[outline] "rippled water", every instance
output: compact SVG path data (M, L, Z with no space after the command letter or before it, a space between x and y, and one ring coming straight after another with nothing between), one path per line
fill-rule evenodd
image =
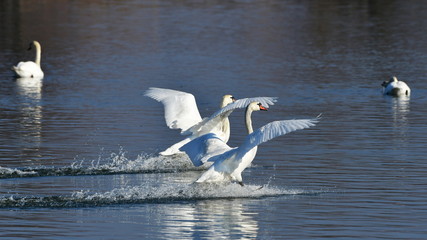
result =
M391 239L424 239L427 234L425 224L427 220L426 107L427 23L425 16L427 4L421 1L240 1L52 1L1 1L0 6L0 190L0 237L52 239L68 238L95 239L172 239L246 239L378 238ZM277 96L280 100L266 112L253 113L254 128L275 120L315 117L321 112L323 117L317 126L280 137L261 145L253 166L242 174L246 185L198 185L192 183L204 170L192 166L186 157L159 157L157 153L181 139L180 134L165 127L162 105L142 95L151 86L177 89L195 94L202 116L208 116L218 108L220 96L230 93L236 97ZM15 79L10 67L23 60L32 60L35 52L25 51L32 39L42 43L42 66L46 77L39 81ZM380 84L393 75L407 82L413 90L410 98L382 97ZM232 128L230 145L238 146L244 139L243 111L235 111L230 119Z

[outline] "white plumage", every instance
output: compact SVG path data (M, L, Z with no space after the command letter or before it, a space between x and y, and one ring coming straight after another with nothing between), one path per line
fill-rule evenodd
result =
M44 74L41 68L41 47L39 42L35 41L33 41L30 45L29 51L31 48L31 46L35 46L36 50L36 57L34 62L30 61L24 62L20 62L16 65L18 66L13 66L12 69L16 74L18 76L22 78L43 78Z
M383 94L397 97L402 96L410 96L411 91L409 87L405 82L401 81L398 80L397 77L393 76L389 81L385 81L382 83L383 89Z
M255 103L248 105L246 113L246 122L249 135L246 138L242 145L236 148L232 148L218 138L214 133L210 133L197 138L184 145L180 150L185 151L196 166L209 162L213 162L212 166L199 177L195 182L221 182L228 181L237 182L243 185L241 175L242 171L248 167L255 157L258 145L279 136L298 130L311 127L319 121L319 117L312 119L289 120L275 121L265 125L252 133L252 124L250 118L252 111L262 110L255 107L259 104Z
M225 142L228 141L230 134L230 127L228 117L234 109L246 107L250 102L257 100L266 104L266 105L275 103L276 99L271 97L247 98L238 100L236 101L232 95L227 95L223 96L220 107L222 108L214 113L211 117L202 119L198 110L194 96L189 93L168 89L156 88L150 88L143 94L146 96L154 99L160 102L164 105L165 113L165 118L167 126L172 129L181 129L181 135L189 135L185 139L173 145L164 151L159 153L162 155L171 155L180 153L184 153L178 149L193 139L202 135L212 132L214 133Z
M181 129L181 131L184 131L191 127L202 120L196 102L195 98L192 94L180 91L170 89L154 88L149 88L144 94L144 95L164 104L164 115L167 126L172 129Z

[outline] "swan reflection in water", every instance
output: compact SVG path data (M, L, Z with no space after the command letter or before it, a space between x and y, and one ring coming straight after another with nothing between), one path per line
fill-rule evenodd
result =
M395 136L394 140L395 139L399 139L399 144L402 148L408 144L408 140L407 133L409 126L408 115L410 111L410 97L408 96L400 96L402 97L395 98L391 98L391 106L393 121L393 133Z
M42 119L42 107L41 103L42 95L42 86L43 84L42 79L32 78L18 78L16 81L16 87L19 105L18 108L20 114L19 117L19 133L23 142L24 150L38 150L40 146L41 141Z
M166 238L172 238L217 239L225 238L232 239L236 238L241 239L256 239L259 229L258 222L253 218L254 214L250 212L240 199L234 199L229 201L221 200L208 200L199 202L195 204L186 204L174 205L173 209L168 207L169 212L165 213L165 223L164 233Z

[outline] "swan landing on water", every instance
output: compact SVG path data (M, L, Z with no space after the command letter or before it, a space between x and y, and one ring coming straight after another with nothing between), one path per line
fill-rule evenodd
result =
M37 41L33 41L30 45L28 50L31 50L32 46L34 46L36 50L36 56L35 61L20 62L16 65L18 66L13 66L12 69L16 74L18 76L22 78L43 78L44 74L41 68L41 46L39 42Z
M230 125L228 117L234 109L240 108L244 108L252 102L257 100L267 106L272 105L276 102L276 98L272 97L265 97L245 98L237 100L231 95L224 95L220 105L220 109L213 114L208 118L201 118L194 96L189 93L169 89L155 88L149 88L144 94L144 95L160 102L164 105L164 116L168 127L172 129L181 129L181 135L187 135L187 137L163 151L159 154L165 156L184 153L178 149L193 139L208 133L215 133L218 138L225 142L227 142L230 136Z
M393 76L394 77L391 77L389 81L384 81L382 84L383 90L383 94L397 97L402 96L410 96L411 91L409 87L405 82L401 81L398 80L397 77Z
M213 162L213 164L195 181L199 183L206 182L236 182L243 186L241 173L249 166L255 157L257 152L257 146L262 143L270 140L274 138L294 131L314 126L319 121L319 117L312 119L288 120L277 121L271 122L253 132L251 116L253 111L268 110L258 102L253 102L247 106L245 116L245 122L248 134L244 142L241 146L235 148L231 148L213 133L206 134L191 141L179 149L185 151L192 161L194 165L199 166L207 162Z

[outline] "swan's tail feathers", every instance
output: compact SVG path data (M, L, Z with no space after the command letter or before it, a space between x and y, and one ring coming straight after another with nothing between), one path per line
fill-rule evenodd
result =
M198 183L217 183L226 181L228 178L225 177L225 175L215 170L214 166L211 166L208 170L203 173L195 182Z
M159 152L160 155L165 156L169 156L177 154L185 154L184 152L178 151L177 151L173 149L167 148L169 149L164 150L166 151Z
M189 138L185 138L185 139L177 143L176 143L165 150L159 153L159 154L164 156L168 156L176 154L185 154L185 152L181 151L180 150L181 147L187 143L191 141L190 140Z

